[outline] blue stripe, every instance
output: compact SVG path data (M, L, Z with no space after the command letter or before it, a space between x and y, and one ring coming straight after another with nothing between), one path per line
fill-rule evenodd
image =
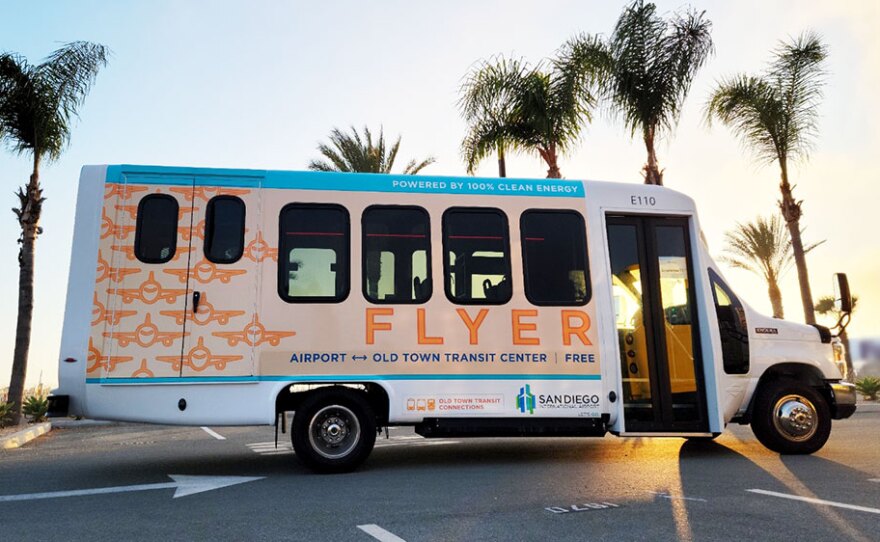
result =
M174 383L240 383L263 382L352 382L375 381L409 381L474 380L518 380L522 381L537 380L601 380L601 375L581 375L547 374L534 375L524 374L433 374L405 375L397 374L395 375L283 375L192 377L109 378L86 378L86 384L151 384Z
M582 182L563 180L422 176L383 174L245 170L118 165L108 166L106 179L107 183L135 182L162 185L186 185L231 187L281 189L318 190L361 192L429 193L464 195L482 195L584 198L584 186Z

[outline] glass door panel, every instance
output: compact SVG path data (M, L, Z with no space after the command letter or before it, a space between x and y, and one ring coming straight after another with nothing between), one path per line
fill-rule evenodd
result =
M686 243L686 232L682 226L657 226L655 230L664 335L668 366L673 420L677 422L698 420L700 415L695 368L694 343L691 299L692 295L689 278L689 264Z
M652 387L653 380L645 319L647 316L644 310L639 234L636 224L609 224L608 229L611 262L612 282L612 291L619 348L622 379L623 401L627 420L639 422L654 422L657 418Z

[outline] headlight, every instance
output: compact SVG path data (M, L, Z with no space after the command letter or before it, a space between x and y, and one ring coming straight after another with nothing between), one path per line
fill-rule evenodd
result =
M847 379L847 368L845 354L845 348L842 342L839 338L835 338L832 342L832 349L835 362L841 374L843 379Z

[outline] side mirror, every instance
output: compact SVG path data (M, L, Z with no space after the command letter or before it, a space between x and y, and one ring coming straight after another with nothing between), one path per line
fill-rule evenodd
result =
M853 307L853 303L846 273L837 273L834 275L835 279L834 288L835 308L839 313L847 314L851 312Z

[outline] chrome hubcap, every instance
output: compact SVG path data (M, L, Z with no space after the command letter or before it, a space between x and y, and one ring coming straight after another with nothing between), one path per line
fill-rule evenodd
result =
M802 396L792 394L780 398L775 405L773 419L775 427L783 436L792 441L798 442L807 440L813 436L817 429L817 413L815 407L810 400Z
M338 459L346 456L353 450L360 438L361 429L356 416L349 408L339 405L330 405L319 410L313 417L309 425L309 438L312 448L323 457L330 459Z

